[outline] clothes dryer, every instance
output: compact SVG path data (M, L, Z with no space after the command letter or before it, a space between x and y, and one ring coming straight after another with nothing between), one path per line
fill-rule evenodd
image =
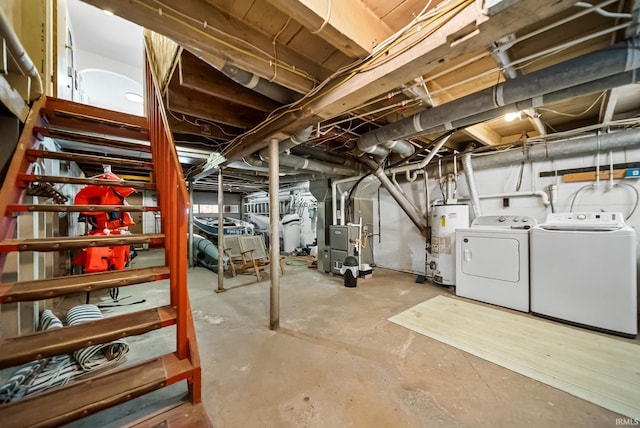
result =
M529 312L529 229L537 224L536 219L528 216L482 216L475 219L469 228L456 230L456 247L457 251L456 266L456 295L525 312Z

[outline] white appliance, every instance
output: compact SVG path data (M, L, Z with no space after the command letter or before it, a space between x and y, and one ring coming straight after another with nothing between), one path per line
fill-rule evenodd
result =
M453 285L457 282L455 278L456 268L455 261L456 257L455 244L455 232L457 228L465 228L469 226L469 209L468 205L457 204L433 205L431 217L431 246L427 258L427 265L433 272L433 282L444 285Z
M604 212L560 213L550 214L544 223L531 230L531 311L537 314L586 326L630 336L637 336L637 279L636 254L637 240L635 230L624 223L622 213Z
M529 312L529 229L537 224L536 219L528 216L482 216L475 219L469 228L456 230L456 239L457 258L456 265L456 295L525 312Z

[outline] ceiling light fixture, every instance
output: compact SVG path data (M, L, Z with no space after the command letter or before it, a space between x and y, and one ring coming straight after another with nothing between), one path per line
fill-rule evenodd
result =
M111 11L107 10L103 10L103 13L109 16L113 16L115 14Z
M505 114L504 119L506 122L510 122L516 119L521 119L521 112L512 112Z
M141 103L143 102L143 98L141 95L131 92L127 92L126 91L125 96L129 101L136 103Z

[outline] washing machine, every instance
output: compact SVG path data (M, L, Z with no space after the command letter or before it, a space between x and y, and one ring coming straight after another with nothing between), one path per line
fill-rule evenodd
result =
M636 258L637 236L635 230L626 224L621 213L607 212L584 212L580 213L551 213L544 222L531 230L531 311L539 315L632 337L637 335L637 273Z
M456 230L456 247L457 251L456 264L456 295L529 313L529 230L538 223L536 219L528 216L510 216L481 216L475 219L469 228Z

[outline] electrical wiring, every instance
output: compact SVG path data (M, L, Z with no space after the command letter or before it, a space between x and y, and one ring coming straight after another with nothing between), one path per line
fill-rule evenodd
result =
M376 60L371 61L366 67L362 67L361 71L367 71L371 69L376 68L394 59L425 39L430 36L453 18L468 6L474 3L475 0L468 0L464 1L459 1L442 9L429 18L424 27L420 24L410 31L404 34L391 44L385 51L379 52L376 56ZM415 40L410 44L395 52L388 54L388 50L396 46L401 42L421 32L426 27L432 24L449 12L455 12L447 16L428 31L421 34L419 39Z
M546 111L563 116L575 118L580 117L587 113L606 95L607 91L605 91L600 94L592 104L586 109L580 113L575 114L567 113L560 112L555 110L543 107L538 107L538 110L545 111Z
M429 0L420 12L416 15L414 19L402 28L380 44L375 47L372 51L373 55L383 50L392 42L398 37L403 34L418 22L418 21L425 13L430 6L433 0Z
M275 35L272 40L272 44L274 53L273 57L275 62L277 63L278 59L277 52L277 41L278 37L282 34L291 21L292 17L289 17L282 28ZM270 82L274 82L276 80L278 67L274 67L274 73L271 79L269 79Z
M625 220L629 220L632 217L636 210L640 201L640 193L636 187L631 185L627 183L620 182L613 185L613 187L620 186L625 186L630 188L634 191L635 195L635 201L633 207L630 212L625 218ZM573 212L573 208L577 197L583 190L588 189L595 190L598 188L591 184L583 186L575 192L572 197L569 212Z
M506 65L508 67L513 67L519 70L523 68L531 65L543 59L580 44L592 39L627 28L631 25L631 20L629 22L605 29L601 31L589 34L589 35L555 46L540 52L537 52L526 57L515 60ZM526 64L516 68L515 65L525 62ZM528 60L533 60L527 63Z
M312 34L319 34L324 28L329 21L331 16L332 6L332 2L331 0L327 0L328 3L326 16L323 22L319 28L313 31L312 30Z
M141 0L132 0L132 2L155 13L160 13L161 16L173 21L221 45L261 62L268 63L269 66L278 67L308 80L315 85L318 83L315 77L293 66L280 61L274 61L273 58L266 59L248 50L238 47L233 44L219 38L204 30L194 26L177 17L157 9ZM198 23L205 29L210 28L205 21L199 21L194 18L190 18ZM174 9L166 5L164 7L177 13ZM150 0L162 5L163 3L158 0ZM262 50L261 53L266 54Z
M230 141L227 149L224 154L227 154L241 144L245 138L258 132L285 115L290 113L294 113L302 110L312 104L317 99L316 95L334 79L338 77L340 74L348 72L346 76L322 94L324 96L340 88L361 71L365 70L366 66L384 55L386 51L381 51L376 54L373 54L363 60L355 63L355 68L351 69L354 65L347 66L335 72L301 99L276 114L271 115L267 119L257 126L231 141ZM434 22L446 12L443 11L455 10L456 7L463 4L470 4L475 0L459 0L444 10L439 12L431 19L430 23ZM400 37L388 46L389 48L394 47L406 38ZM440 22L430 33L431 34L445 24ZM460 9L455 12L454 16L462 10Z

